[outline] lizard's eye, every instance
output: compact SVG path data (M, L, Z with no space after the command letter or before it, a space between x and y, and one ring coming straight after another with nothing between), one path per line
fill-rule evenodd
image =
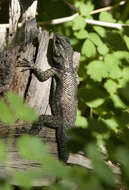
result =
M60 40L58 39L56 39L56 44L59 44L60 42Z
M70 44L70 42L69 38L65 37L67 38L65 38L67 43Z

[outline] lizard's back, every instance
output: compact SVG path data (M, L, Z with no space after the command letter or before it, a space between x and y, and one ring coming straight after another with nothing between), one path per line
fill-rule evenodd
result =
M75 74L72 69L70 72L65 72L63 76L63 81L62 92L60 101L61 101L62 114L62 118L65 124L65 127L71 128L71 126L72 128L75 122L77 109L77 83L76 79Z

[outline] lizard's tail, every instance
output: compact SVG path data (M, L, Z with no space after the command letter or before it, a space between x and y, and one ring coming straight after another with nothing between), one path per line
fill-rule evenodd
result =
M56 132L56 136L58 147L58 151L59 159L64 162L67 162L69 155L68 150L67 152L66 144L68 140L68 136L64 133L64 131L62 127L61 127L57 129Z

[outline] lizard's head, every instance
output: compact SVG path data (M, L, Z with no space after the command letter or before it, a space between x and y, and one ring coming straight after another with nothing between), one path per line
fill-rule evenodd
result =
M59 34L54 34L53 41L53 59L56 64L58 64L57 67L69 67L69 65L67 65L67 63L69 64L71 61L73 55L73 51L71 46L70 41L68 38L63 36ZM64 64L65 62L65 66Z

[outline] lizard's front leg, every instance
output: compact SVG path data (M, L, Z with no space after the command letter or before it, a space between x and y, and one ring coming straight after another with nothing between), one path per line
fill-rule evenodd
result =
M32 72L37 78L40 82L43 82L47 80L51 77L55 75L57 73L58 73L57 69L52 67L52 68L49 69L45 71L43 71L39 68L31 61L29 61L25 59L21 60L20 59L20 63L18 67L22 67L25 68L21 71L23 72L28 70L32 71Z

